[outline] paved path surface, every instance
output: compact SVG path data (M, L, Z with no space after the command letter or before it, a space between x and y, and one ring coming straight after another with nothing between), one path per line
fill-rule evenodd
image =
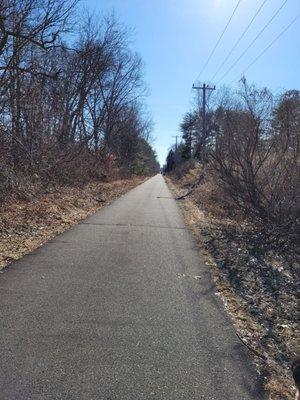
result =
M262 398L256 375L243 345L239 342L215 292L208 270L201 261L195 244L162 177L157 175L128 193L101 211L9 267L0 277L0 399L19 400L35 399L122 400L201 400L250 400Z

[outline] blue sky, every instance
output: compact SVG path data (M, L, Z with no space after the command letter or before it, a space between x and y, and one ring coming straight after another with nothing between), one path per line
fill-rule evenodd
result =
M157 152L160 164L164 163L167 152L174 140L173 136L179 133L178 127L183 115L191 107L193 94L191 88L194 81L209 82L212 77L261 4L264 0L242 0L221 42L200 78L200 72L236 5L238 0L82 0L82 5L96 14L105 14L114 11L120 22L134 30L134 48L143 58L145 65L145 79L149 88L150 95L147 99L148 108L153 117L155 125L153 133L155 140L153 144ZM290 28L246 73L247 79L261 86L267 86L273 90L292 89L300 89L300 17ZM261 36L218 86L236 82L244 70L300 12L300 0L288 0L283 8ZM285 0L267 0L254 22L212 84L216 83L246 48Z

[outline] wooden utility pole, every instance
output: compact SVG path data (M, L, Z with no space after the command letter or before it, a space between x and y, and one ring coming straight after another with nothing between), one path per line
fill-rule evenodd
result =
M206 137L206 92L207 90L212 91L216 89L216 86L210 87L204 83L202 86L203 87L195 86L194 83L192 88L196 90L202 90L203 99L202 104L202 121L203 137Z
M177 138L176 139L176 143L175 148L177 152L178 146L178 137L180 136L176 135L171 137Z

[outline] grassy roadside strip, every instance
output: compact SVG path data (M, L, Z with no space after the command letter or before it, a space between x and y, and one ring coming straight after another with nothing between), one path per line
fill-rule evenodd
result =
M51 192L37 196L25 201L15 201L0 204L0 270L9 264L42 245L55 236L81 221L89 215L95 213L115 199L124 194L133 188L145 181L146 177L135 177L131 179L126 179L107 182L91 183L82 188L72 187L61 187L56 189Z
M238 295L229 282L218 264L207 243L207 238L203 238L203 231L208 227L209 235L218 236L217 226L210 220L211 216L200 209L198 204L194 200L193 196L177 202L182 211L186 223L194 235L204 257L206 263L212 272L212 276L217 286L218 294L223 301L224 307L231 318L239 337L254 351L250 351L258 372L262 377L265 383L265 387L269 394L269 400L294 400L295 394L291 374L286 365L280 365L275 359L275 353L277 349L278 343L269 343L265 348L261 343L261 339L265 334L265 328L248 312L249 306L243 297ZM166 177L167 184L174 195L179 196L187 192L186 188L182 188L179 184ZM257 356L256 352L262 356Z

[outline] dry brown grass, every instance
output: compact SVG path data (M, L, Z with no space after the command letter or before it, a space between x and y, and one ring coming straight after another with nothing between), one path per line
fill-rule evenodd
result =
M132 179L117 180L112 182L106 182L92 183L87 185L83 188L67 187L61 187L50 193L31 198L32 200L7 202L0 204L0 269L4 267L11 262L18 259L27 253L40 246L53 237L77 223L89 215L99 210L113 200L139 184L146 178L136 177Z
M247 262L237 257L235 253L246 251L249 243L243 241L251 225L241 219L239 215L229 217L222 203L214 201L214 196L218 196L218 189L211 186L209 181L194 191L188 199L179 202L182 211L187 224L195 236L207 263L210 268L225 308L232 319L237 331L242 339L254 350L252 354L259 373L263 376L270 400L294 400L295 392L289 368L289 360L297 347L298 331L296 320L296 303L284 286L280 288L280 298L281 303L278 309L267 289L259 288L252 276L253 272ZM283 264L282 259L278 258L272 251L265 255L268 267L271 265L275 272L283 276L282 282L287 282L292 289L291 282L294 278ZM196 179L200 168L177 181L166 179L172 191L178 196L188 191L187 189ZM236 232L239 239L236 243L236 237L225 237L227 232ZM238 287L242 279L242 290ZM256 356L255 352L259 353L262 357ZM270 326L270 322L274 321L274 325Z

